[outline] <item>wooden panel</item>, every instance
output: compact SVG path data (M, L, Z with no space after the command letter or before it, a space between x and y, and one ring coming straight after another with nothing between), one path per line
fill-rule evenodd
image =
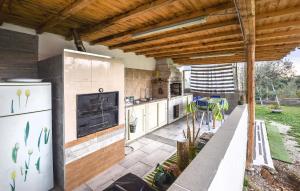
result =
M115 143L109 146L99 150L71 163L67 164L65 168L65 180L66 178L65 188L67 191L72 190L93 177L102 172L123 159L125 156L125 141L123 140Z

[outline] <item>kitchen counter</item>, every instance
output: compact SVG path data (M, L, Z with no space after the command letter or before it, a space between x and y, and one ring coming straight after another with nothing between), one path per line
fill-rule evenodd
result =
M129 104L125 105L125 108L129 108L133 106L143 105L144 104L156 102L164 100L167 100L167 98L154 98L153 100L145 101L141 101L140 103L136 104Z

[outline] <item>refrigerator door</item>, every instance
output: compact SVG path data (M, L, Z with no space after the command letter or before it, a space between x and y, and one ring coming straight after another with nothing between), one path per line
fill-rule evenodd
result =
M17 85L19 84L14 83L14 85L0 84L0 117L3 116L14 115L19 114L39 111L51 109L51 83L37 83L33 85L31 84L25 85L27 84L23 84Z
M38 112L27 114L4 117L0 117L0 145L1 143L0 151L1 155L0 166L0 190L5 191L15 190L16 191L30 190L35 191L45 191L53 188L53 173L52 150L52 133L51 110Z

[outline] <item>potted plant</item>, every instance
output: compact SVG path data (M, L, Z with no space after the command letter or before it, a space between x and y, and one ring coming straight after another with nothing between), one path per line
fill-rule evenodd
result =
M282 113L282 109L280 105L277 103L278 104L273 104L271 107L272 114L273 113Z

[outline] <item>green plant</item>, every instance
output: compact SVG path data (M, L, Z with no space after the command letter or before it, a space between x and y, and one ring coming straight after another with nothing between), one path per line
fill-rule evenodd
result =
M299 99L300 97L300 90L297 90L296 94Z
M209 109L212 111L214 119L219 121L223 120L223 111L227 111L229 109L229 105L227 100L222 98L213 98L215 99L210 99L209 102ZM222 102L223 102L223 104L219 104Z
M280 105L278 104L274 104L269 107L272 109L278 110L281 109Z
M27 142L29 134L30 127L29 120L26 124L24 136L24 141L26 146L27 146Z
M30 95L30 91L31 90L27 89L25 90L26 102L25 106L27 106L28 100Z
M11 185L10 183L11 191L15 191L16 187L15 181L17 173L15 172L17 171L12 171L11 174L11 178L13 182Z
M192 159L195 157L196 153L196 141L200 131L200 129L199 127L196 133L196 129L195 124L196 118L196 114L198 110L198 106L197 105L195 102L193 102L189 104L188 103L185 109L187 114L186 116L187 120L187 129L186 134L184 130L183 129L183 133L186 139L188 139L189 147L189 158ZM192 123L191 127L189 121L189 120L191 116Z
M15 164L17 161L17 155L19 148L19 143L15 143L15 145L12 151L12 159Z

